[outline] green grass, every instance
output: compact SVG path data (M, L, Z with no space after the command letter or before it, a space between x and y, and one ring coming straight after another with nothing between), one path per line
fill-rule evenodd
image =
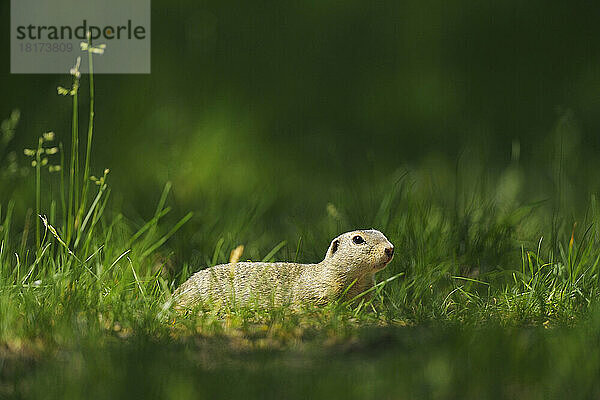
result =
M0 141L0 190L5 194L17 184L34 186L34 198L15 195L0 198L0 398L178 398L216 397L301 398L537 398L598 397L600 314L596 300L600 287L600 211L593 195L581 217L573 216L559 186L545 200L528 193L517 161L498 174L486 174L485 163L476 161L446 180L447 170L414 167L330 193L333 200L323 205L322 213L262 235L253 234L267 213L285 214L270 203L269 193L244 205L221 199L206 205L197 218L190 212L175 216L169 206L171 185L167 182L151 216L129 219L110 198L110 176L120 172L104 170L97 179L90 177L94 123L93 79L88 80L90 98L83 167L79 158L79 73L74 69L70 89L58 89L73 105L71 151L65 155L66 144L55 145L53 134L42 134L34 148L25 151L34 173L26 176L7 151L20 117L16 112L3 123ZM353 307L343 302L297 312L288 309L262 310L238 308L183 316L169 308L172 290L199 268L228 261L229 252L242 242L245 246L244 259L320 261L331 238L345 230L371 226L383 231L396 246L396 258L379 276L372 300ZM192 237L200 238L193 257L181 260L173 250ZM556 183L566 180L560 157L550 173ZM24 201L34 211L22 214ZM296 208L304 202L302 196L295 196Z

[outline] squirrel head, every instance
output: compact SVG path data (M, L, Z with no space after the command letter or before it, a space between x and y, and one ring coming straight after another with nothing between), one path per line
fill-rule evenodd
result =
M335 265L344 265L350 273L350 271L361 274L374 273L384 268L392 260L394 252L394 245L379 231L372 229L368 230L356 230L342 234L334 239L331 243L326 254L325 261L331 260Z

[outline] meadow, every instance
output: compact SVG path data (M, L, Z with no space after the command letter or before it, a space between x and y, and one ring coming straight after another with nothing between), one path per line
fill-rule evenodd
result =
M515 3L466 3L452 10L443 2L424 5L392 2L369 9L316 2L304 8L279 3L265 8L230 3L153 2L153 72L150 76L80 75L77 63L60 78L12 75L2 83L0 126L0 399L191 398L505 399L592 398L600 397L600 203L600 143L597 139L598 58L587 35L599 29L588 4ZM395 246L395 258L376 277L378 284L371 298L351 305L341 300L323 307L260 309L238 307L183 314L172 309L172 292L196 270L229 261L232 250L244 245L241 260L319 262L335 235L358 228L378 228ZM86 44L80 63L92 63L103 49Z
M69 87L58 87L59 101L72 105L70 149L51 132L44 132L19 158L7 150L18 128L20 115L16 110L2 124L2 193L16 193L20 184L31 197L2 197L0 225L1 398L195 398L199 397L316 398L557 398L598 396L600 313L598 305L600 247L599 212L596 196L589 195L584 214L569 214L569 206L579 206L565 191L569 184L569 166L564 164L564 143L570 136L568 116L558 121L548 171L552 184L542 198L527 186L534 177L520 165L518 143L513 143L510 163L501 171L490 172L472 149L467 149L453 167L437 159L421 166L401 168L388 175L359 180L356 185L332 187L321 211L253 238L255 227L269 213L278 213L266 190L264 198L250 195L248 203L209 202L202 224L194 223L192 211L169 219L172 182L167 182L147 220L129 219L111 199L111 176L120 172L106 169L94 177L90 168L94 138L94 75L82 77L74 66ZM340 232L358 227L374 227L383 231L396 246L396 259L379 275L374 297L357 305L338 302L322 308L264 310L248 308L230 308L184 315L171 309L171 293L197 269L228 261L230 251L242 243L245 247L242 259L320 261L330 239ZM180 260L173 249L184 247L190 235L201 239L191 260ZM77 106L83 87L89 97L86 113ZM303 195L286 198L290 207L300 209Z

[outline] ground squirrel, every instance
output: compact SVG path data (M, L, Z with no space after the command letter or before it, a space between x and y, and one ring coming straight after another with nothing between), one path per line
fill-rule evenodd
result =
M217 265L197 272L179 287L174 294L176 308L190 308L200 303L207 302L213 304L274 306L311 303L321 305L342 297L351 299L374 286L374 274L384 268L393 259L394 247L382 233L376 230L357 230L343 234L332 240L323 261L315 264L244 262Z

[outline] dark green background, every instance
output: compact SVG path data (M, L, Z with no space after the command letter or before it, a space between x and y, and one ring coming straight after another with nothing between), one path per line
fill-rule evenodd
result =
M245 2L152 1L152 73L148 75L105 75L97 77L97 113L93 160L94 174L110 167L113 197L132 218L149 218L166 180L174 183L171 204L181 211L195 209L197 224L213 209L225 210L264 204L255 232L323 217L327 202L336 202L336 190L373 190L371 184L391 185L405 168L418 168L442 182L449 182L458 167L469 171L472 165L491 175L510 166L513 143L520 144L519 164L525 175L524 195L527 199L542 200L554 189L550 174L559 153L571 186L567 191L577 198L597 189L595 172L599 163L600 95L599 7L590 1L461 1L361 2L357 1ZM14 107L23 112L14 149L33 145L40 133L52 129L69 148L70 101L56 95L56 85L69 85L69 75L9 75L9 1L0 6L3 30L0 41L5 57L0 66L1 87L0 114L7 116ZM86 126L86 89L83 81L82 126ZM228 218L220 214L215 225Z

